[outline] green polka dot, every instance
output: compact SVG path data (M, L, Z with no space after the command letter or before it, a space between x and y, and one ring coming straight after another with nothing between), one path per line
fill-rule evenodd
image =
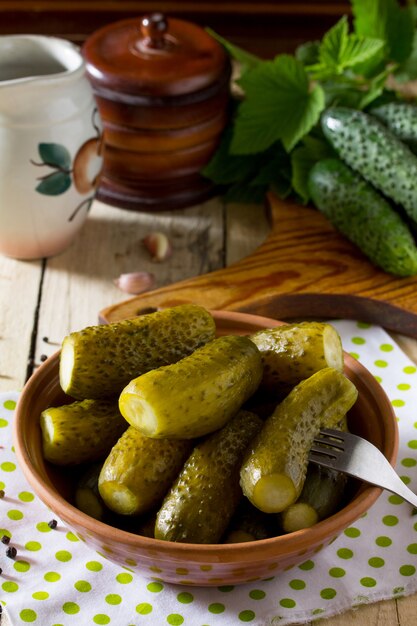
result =
M370 323L358 321L356 324L357 327L360 328L364 329L368 329L372 326L371 325Z
M163 590L164 587L162 583L156 582L152 582L147 585L147 588L150 592L157 593Z
M106 625L110 623L110 621L111 621L109 616L104 614L98 614L93 617L93 619L94 623L100 625Z
M351 352L349 353L351 357L357 360L359 360L359 354L354 352Z
M211 603L208 607L209 612L210 612L214 614L219 614L225 611L225 607L223 604L219 603Z
M32 492L23 491L18 494L18 497L21 501L26 502L30 502L34 500L34 494L30 493Z
M78 604L74 602L66 602L62 607L62 609L66 614L71 615L77 614L80 610L80 608Z
M406 404L405 403L402 399L396 399L392 400L392 405L397 408L402 407Z
M32 597L36 600L45 600L49 598L49 593L48 593L44 591L33 592Z
M30 541L25 544L25 548L30 551L39 551L42 547L42 546L39 542L35 541Z
M14 410L16 407L16 402L13 400L7 400L3 403L3 407L8 410Z
M366 343L366 341L364 338L360 337L353 337L351 340L353 344L358 345L362 345Z
M171 614L167 616L167 623L171 626L181 626L184 622L184 618L179 614Z
M394 526L398 524L398 517L397 517L393 515L387 515L382 518L382 520L383 524L387 526Z
M8 425L8 421L6 419L0 418L0 428L7 427Z
M92 587L92 585L87 581L83 580L79 580L74 583L74 587L80 592L85 593L91 591Z
M224 592L229 592L233 591L234 587L233 585L225 585L223 586L219 586L218 589L219 591Z
M374 379L379 383L382 384L382 377L378 376L379 375L374 375Z
M6 461L1 464L0 467L4 472L12 472L16 469L16 465L12 462Z
M25 622L29 623L30 622L34 622L37 618L37 614L34 610L30 609L23 609L19 614L22 621Z
M348 537L352 538L356 538L360 536L361 535L361 531L358 528L354 527L350 527L346 529L345 528L344 534Z
M248 622L252 621L255 617L255 613L253 611L249 610L243 610L245 611L241 611L238 616L240 621L244 622Z
M392 344L389 344L385 343L380 345L380 350L384 352L389 352L393 351L394 348Z
M72 558L72 554L69 552L65 550L61 550L55 553L55 557L58 561L63 562L67 562L71 560Z
M385 360L379 359L378 359L374 361L374 365L377 367L384 368L388 366L388 364Z
M6 485L5 484L3 481L0 481L0 489L3 489L4 490Z
M399 569L400 574L404 576L410 576L414 575L416 571L416 567L412 565L406 564L408 565L402 565Z
M315 565L313 561L311 560L307 560L298 566L300 570L307 571L313 569Z
M298 579L294 579L289 582L289 585L292 589L297 590L301 590L305 588L307 586L306 585L305 581Z
M398 586L400 587L395 587L392 592L394 596L395 595L402 594L404 591L404 587Z
M69 531L66 535L66 539L72 542L78 542L79 540L79 539L74 533L70 532Z
M333 599L337 594L336 590L332 588L325 588L320 591L320 595L323 599L328 600Z
M346 572L343 568L334 567L329 570L329 575L336 578L340 578L344 576L345 576Z
M282 598L279 603L282 607L287 608L293 608L296 606L296 602L293 599L289 598Z
M97 572L102 570L103 566L100 562L94 561L90 561L86 563L86 568L90 571L92 571Z
M368 564L372 567L377 568L383 567L385 564L385 560L379 557L372 557L368 560Z
M126 573L121 573L116 576L116 580L121 584L127 584L132 582L133 578L134 577L130 574Z
M192 594L187 592L182 592L177 595L177 600L182 603L187 604L193 602L194 598Z
M23 573L28 571L30 569L30 565L27 561L21 560L19 560L14 562L13 566L15 570Z
M417 464L417 460L413 458L405 458L401 460L401 464L405 467L415 467Z
M376 586L377 583L375 579L371 577L364 577L360 579L360 584L365 587L372 587Z
M415 450L416 448L417 450L417 440L410 440L407 445L408 445L408 447Z
M136 606L136 611L137 613L142 615L146 615L152 612L153 608L151 604L147 603L141 603Z
M7 512L7 517L8 515L9 519L16 521L21 520L24 516L22 512L18 510L14 509L12 509Z
M56 582L60 580L61 579L61 575L59 573L50 571L52 572L49 572L45 573L44 577L45 581L50 582Z
M407 546L407 551L411 554L417 554L417 543L412 543Z
M5 592L12 593L16 592L19 588L18 584L16 582L12 581L6 581L2 584L2 588Z
M417 370L417 369L415 366L409 365L410 366L405 366L402 371L407 374L414 374Z
M122 601L122 599L120 595L116 594L108 594L105 598L105 600L108 604L113 605L117 605L121 603Z
M380 547L381 548L388 548L392 543L392 539L389 537L385 537L384 535L380 535L382 536L376 538L375 541L376 545Z
M344 559L348 559L352 558L354 554L353 551L347 548L340 548L337 552L338 557Z
M40 532L44 533L49 532L51 532L52 529L49 527L47 522L40 522L36 525L36 529Z
M253 599L258 600L264 599L266 595L266 593L262 590L254 589L249 592L249 596Z
M396 505L402 504L404 501L404 499L400 496L393 494L388 497L388 500L391 504Z
M410 389L412 387L409 384L405 383L401 383L397 385L397 389L402 390L400 391L405 391Z

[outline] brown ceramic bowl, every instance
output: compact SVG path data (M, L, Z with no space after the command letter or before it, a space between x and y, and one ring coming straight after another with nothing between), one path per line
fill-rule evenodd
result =
M41 365L25 386L18 402L14 424L14 440L18 461L27 479L41 500L90 547L122 566L126 566L150 578L180 584L204 586L242 583L268 577L292 565L302 562L328 544L340 533L366 512L379 496L382 490L371 486L355 485L348 502L340 511L310 528L274 538L244 543L208 545L184 544L152 539L114 528L92 518L77 509L65 498L70 491L70 473L46 464L42 457L39 415L46 407L62 403L66 400L58 381L59 353L56 353ZM345 372L359 390L359 397L349 416L349 424L352 431L368 439L382 451L391 463L395 462L398 445L398 432L393 409L383 390L370 373L352 357L345 355ZM258 329L276 326L281 323L268 318L233 312L213 312L220 335L229 334L248 334Z

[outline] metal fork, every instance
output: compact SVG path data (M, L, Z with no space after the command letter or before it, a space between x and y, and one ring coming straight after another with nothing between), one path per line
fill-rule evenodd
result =
M417 497L403 482L380 450L370 442L354 434L326 428L320 430L319 436L315 437L309 455L309 461L325 467L334 469L382 488L400 496L417 508Z

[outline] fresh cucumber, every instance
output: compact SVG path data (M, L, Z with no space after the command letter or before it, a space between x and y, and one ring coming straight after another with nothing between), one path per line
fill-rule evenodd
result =
M393 133L402 141L407 144L415 154L417 150L417 105L407 102L402 102L394 101L382 105L376 106L370 109L369 113L379 119Z
M254 506L267 513L279 513L295 502L300 495L305 479L308 462L308 453L314 437L322 426L335 427L346 413L353 405L357 397L357 390L353 383L341 373L333 368L324 368L298 384L275 409L271 416L267 418L262 429L253 442L241 468L241 484L243 492Z
M100 495L107 507L112 511L121 515L137 515L147 512L160 505L164 496L179 472L186 458L191 450L192 444L191 440L152 439L144 436L136 429L130 426L113 447L104 463L99 476L98 485Z
M223 428L213 433L195 447L165 499L158 513L155 528L155 538L172 541L191 543L219 543L242 496L239 484L239 472L242 460L247 447L262 425L262 420L257 416L246 411L239 411Z
M269 392L285 387L294 386L320 369L327 367L332 367L340 371L343 371L343 351L340 336L331 324L320 322L305 322L287 324L269 329L261 330L251 335L250 339L256 344L261 353L264 370L261 387Z
M309 174L309 190L314 204L329 220L335 227L361 249L364 254L376 265L385 271L398 276L409 276L417 273L417 248L410 230L400 216L380 194L358 174L338 159L326 159L315 164Z
M128 422L148 437L196 438L220 428L235 414L258 387L262 376L262 365L260 352L254 343L246 336L223 336L212 341L176 363L153 370L131 381L123 390L119 399L120 411Z
M41 414L40 419L43 453L45 460L57 465L74 465L93 462L105 457L128 426L118 408L117 400L96 399L80 400L67 405L45 409Z
M410 218L417 222L417 195L416 191L417 169L417 158L405 144L401 141L376 118L362 111L341 107L333 107L324 112L321 119L322 128L325 135L342 160L359 173L369 182L397 204L402 205Z
M91 326L68 335L63 341L60 359L60 383L63 390L69 395L77 399L94 398L118 394L129 381L143 373L155 368L175 362L215 338L215 323L211 314L202 307L189 304L174 307L107 325Z

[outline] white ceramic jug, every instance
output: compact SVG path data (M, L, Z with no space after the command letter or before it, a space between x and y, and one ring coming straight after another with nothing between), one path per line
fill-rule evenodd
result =
M90 86L85 74L84 62L78 48L66 40L50 37L27 35L0 36L0 253L18 259L32 259L53 256L70 245L83 224L94 196L102 161L101 125Z

